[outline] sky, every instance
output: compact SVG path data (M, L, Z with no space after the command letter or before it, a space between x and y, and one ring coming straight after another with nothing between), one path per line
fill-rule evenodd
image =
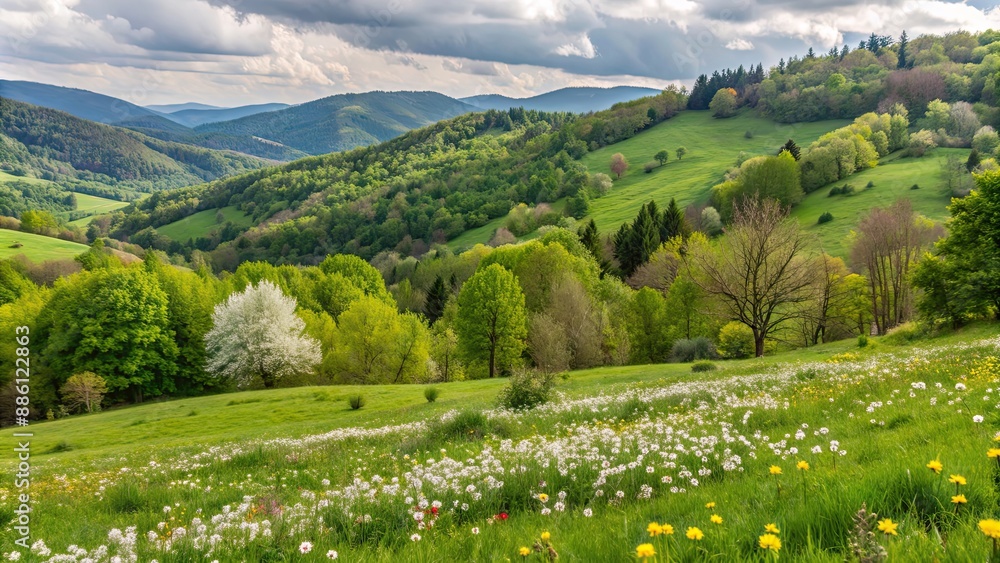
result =
M661 88L673 83L689 86L698 74L741 64L775 65L781 57L848 44L852 47L872 32L896 36L905 29L910 37L959 30L1000 29L1000 11L995 1L897 0L879 3L857 0L457 0L0 0L0 78L35 81L96 91L142 105L194 102L223 106L270 102L299 103L338 93L378 90L431 90L457 97L496 93L522 98L563 87L631 85Z

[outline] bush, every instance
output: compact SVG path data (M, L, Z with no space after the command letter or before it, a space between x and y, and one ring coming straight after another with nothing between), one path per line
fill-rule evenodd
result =
M518 369L510 376L508 384L502 389L497 399L498 404L502 407L513 410L522 409L530 409L538 405L548 402L555 383L555 375L550 373L543 373L525 369Z
M861 334L858 338L858 347L860 348L864 348L868 346L869 344L869 339L867 335L863 334Z
M753 137L754 136L752 131L748 130L747 130L744 135L745 138L748 139L752 139Z
M833 215L829 212L825 212L819 216L818 223L818 224L822 224L827 223L833 220Z
M912 190L916 190L920 189L919 185L918 184L914 184L909 188Z
M653 161L645 163L643 168L645 173L650 173L659 165L656 161Z
M926 336L928 332L927 327L916 322L908 322L889 330L886 335L881 341L886 344L893 345L905 345L921 339Z
M703 361L698 361L693 364L691 370L696 373L700 372L704 372L713 371L717 369L716 365L710 361L702 360Z
M873 181L869 181L866 185L865 189L872 189L875 185Z
M366 402L364 395L359 394L349 396L347 400L349 405L352 410L358 410L365 406Z
M733 321L723 326L720 331L718 340L719 344L718 348L719 352L724 358L733 359L749 358L754 354L755 348L753 333L751 329L744 324L736 321Z
M431 403L435 402L439 395L439 390L435 387L427 387L424 391L424 395L426 400Z
M509 435L509 430L501 419L491 419L479 411L469 410L457 413L454 417L443 418L430 424L427 434L432 440L441 443L457 440L479 440L491 434L503 438Z
M716 351L714 346L710 340L704 337L698 337L693 339L681 339L675 342L671 351L671 360L675 362L680 362L684 363L704 359L713 359L717 357Z

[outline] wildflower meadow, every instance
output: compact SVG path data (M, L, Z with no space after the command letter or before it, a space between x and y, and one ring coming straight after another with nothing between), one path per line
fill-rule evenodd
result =
M528 411L511 411L495 407L500 381L438 383L433 403L416 387L368 387L368 405L355 411L331 391L315 388L258 391L154 404L34 425L39 454L34 461L31 550L14 550L14 489L0 488L3 560L68 562L309 561L774 561L976 561L997 560L1000 535L1000 339L994 326L898 346L876 340L863 349L848 340L764 359L720 363L719 370L693 374L688 363L575 371L557 386L558 399Z

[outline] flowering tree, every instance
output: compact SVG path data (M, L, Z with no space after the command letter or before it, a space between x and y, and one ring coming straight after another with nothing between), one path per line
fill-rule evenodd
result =
M319 342L303 334L304 322L295 314L296 300L283 294L281 290L268 281L262 281L255 286L251 285L242 292L231 295L226 302L216 306L213 316L213 327L205 336L208 355L207 369L216 377L233 380L241 387L245 387L258 378L262 380L265 387L270 389L282 377L311 370L320 360Z
M100 404L104 394L107 390L106 382L103 378L91 372L83 372L71 376L62 387L61 391L64 402L71 411L81 407L85 408L88 413L100 409Z

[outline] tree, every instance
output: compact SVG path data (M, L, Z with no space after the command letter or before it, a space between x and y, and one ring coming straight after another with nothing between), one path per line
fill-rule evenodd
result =
M662 167L668 161L669 157L669 153L666 149L658 151L654 156L654 158Z
M438 274L427 296L425 307L425 311L429 324L433 325L444 313L445 306L451 293L442 276Z
M801 317L801 308L797 306L809 299L815 275L806 265L803 257L807 241L796 222L787 218L784 208L776 201L747 198L735 204L733 225L726 230L716 251L707 244L699 244L688 253L692 258L690 263L697 268L700 283L704 290L718 298L731 319L740 321L753 331L756 357L763 356L765 340L784 322Z
M60 391L62 395L64 403L71 412L82 406L89 413L99 410L103 396L107 391L107 385L103 378L91 372L84 372L71 376L62 387Z
M862 218L857 228L855 240L851 250L851 260L855 269L863 271L868 278L872 311L878 334L884 334L890 329L902 323L909 317L911 306L911 292L908 280L911 266L920 258L923 249L936 238L935 228L925 220L918 220L908 199L902 199L886 208L875 208Z
M138 265L134 267L98 270L63 279L57 283L52 297L40 315L38 342L46 342L40 353L44 362L53 372L56 382L63 382L74 373L89 371L104 377L109 392L121 391L130 394L134 401L141 402L143 395L159 395L167 388L176 372L178 350L169 327L168 297L155 278Z
M907 49L908 45L908 37L904 29L899 39L897 57L898 57L897 68L903 69L911 65L911 62L908 57L908 53Z
M486 362L490 379L496 376L498 366L502 369L511 367L517 360L524 348L524 339L527 335L525 297L512 273L499 264L491 264L477 272L463 285L458 297L458 315L456 319L456 328L461 349L468 359L478 362Z
M216 306L212 318L213 328L205 335L208 371L220 379L234 382L240 387L247 387L259 379L266 388L272 388L283 377L310 371L320 360L319 342L303 334L305 323L295 314L296 300L287 296L271 282L265 280L232 295L223 303Z
M719 234L722 232L723 228L721 217L718 211L713 207L707 207L701 211L701 223L703 231L710 236L714 236Z
M677 160L681 160L687 153L687 149L686 148L682 146L683 147L678 147L675 152L676 152Z
M628 167L628 161L622 153L616 153L612 155L610 168L619 180L624 173L625 173Z
M972 172L980 165L981 161L980 155L978 150L973 149L970 153L965 165L966 171Z
M713 116L719 118L731 117L735 112L737 105L736 91L731 88L720 88L713 97L709 105L709 109L713 112Z
M779 156L783 151L788 151L796 161L799 161L801 157L801 149L792 139L788 139L778 152Z
M570 367L571 352L566 332L563 326L544 313L536 313L531 315L528 342L528 349L533 361L538 368L545 373L565 371Z
M690 234L690 229L684 216L684 212L677 204L674 198L671 199L660 218L660 242L666 242L671 239L679 236L685 238Z

